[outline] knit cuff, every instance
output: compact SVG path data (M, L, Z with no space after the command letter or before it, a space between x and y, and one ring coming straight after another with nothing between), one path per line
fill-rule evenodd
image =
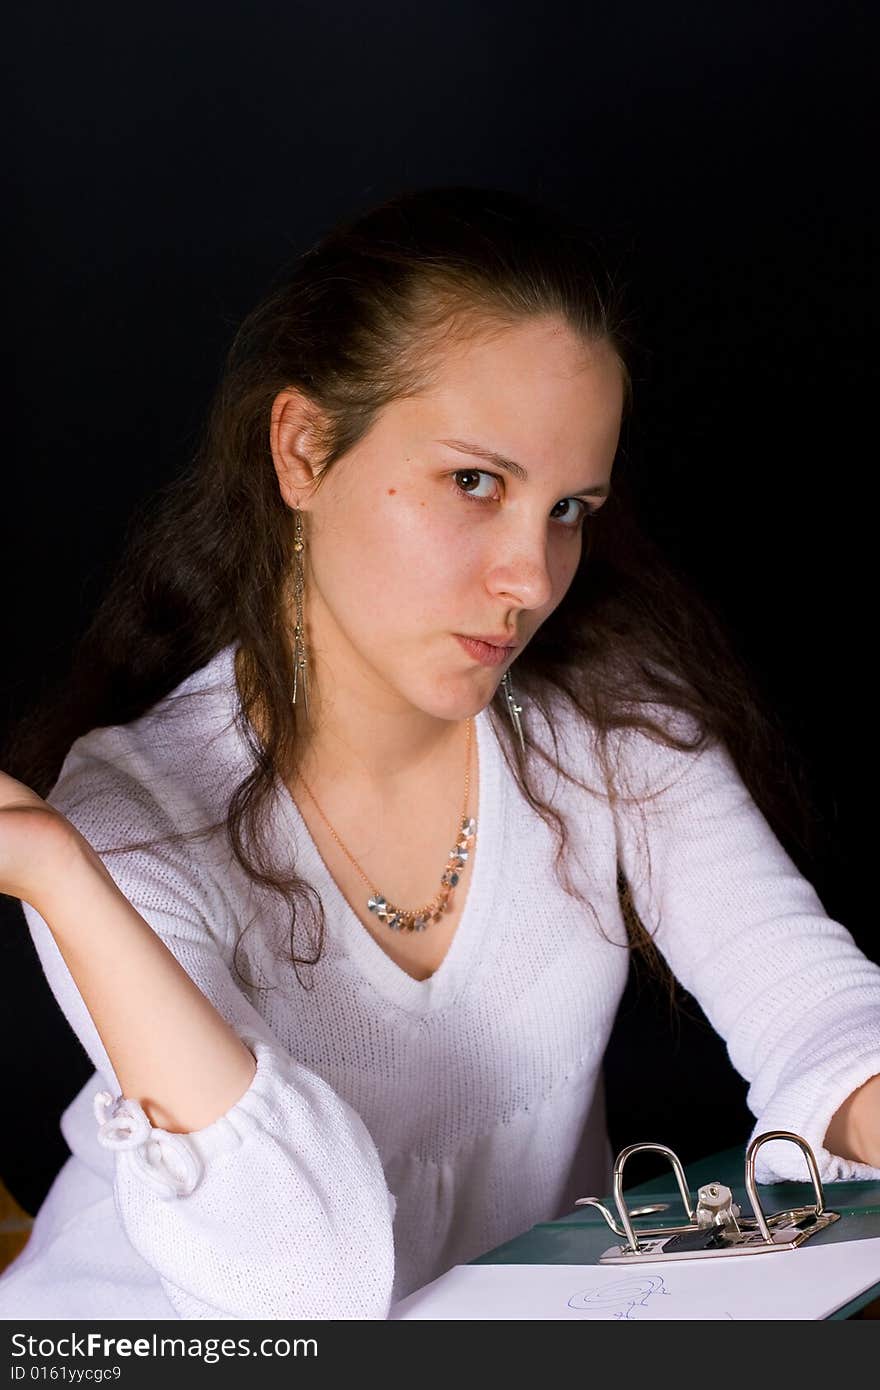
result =
M93 1098L93 1109L98 1123L97 1140L102 1147L117 1151L118 1159L141 1181L167 1200L189 1195L203 1178L206 1167L216 1156L236 1150L263 1120L271 1103L269 1092L278 1080L283 1080L273 1046L260 1037L241 1034L242 1040L250 1049L256 1060L256 1070L248 1089L228 1112L201 1129L183 1134L172 1133L151 1124L139 1101L102 1090Z
M793 1117L790 1104L798 1089L793 1087L785 1093L784 1103L766 1108L751 1137L776 1129L794 1131L807 1141L813 1151L822 1181L880 1180L880 1168L843 1158L830 1152L823 1144L831 1120L844 1101L873 1076L880 1074L880 1055L873 1050L870 1054L850 1057L822 1082L820 1100L815 1101L816 1087L812 1081L804 1084L803 1110L801 1118ZM770 1141L759 1150L756 1163L756 1179L761 1183L784 1180L809 1181L805 1159L798 1147L790 1143Z

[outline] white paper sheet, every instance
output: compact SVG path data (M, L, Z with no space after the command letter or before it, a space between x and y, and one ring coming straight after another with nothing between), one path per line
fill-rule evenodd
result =
M590 1265L459 1265L396 1304L390 1314L391 1319L509 1320L583 1319L592 1320L661 1320L818 1319L828 1315L880 1281L880 1238L815 1246L808 1244L792 1251L635 1265L631 1267Z

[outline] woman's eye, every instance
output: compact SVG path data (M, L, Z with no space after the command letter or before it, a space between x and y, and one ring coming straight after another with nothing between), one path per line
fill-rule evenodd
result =
M558 518L562 520L573 528L579 526L581 522L587 519L591 514L585 503L580 498L565 498L555 506L568 506L573 508L566 517Z
M493 496L481 495L475 492L470 485L460 485L458 479L474 480L485 479L495 482L495 475L480 470L462 469L452 474L454 485L459 494L476 501L491 501L497 499Z

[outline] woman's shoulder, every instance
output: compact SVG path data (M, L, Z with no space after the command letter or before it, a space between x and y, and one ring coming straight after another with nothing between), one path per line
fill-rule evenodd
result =
M586 708L581 708L569 694L558 687L545 686L529 718L533 740L551 764L564 769L579 780L586 780L599 794L607 794L610 783L616 794L639 799L652 796L669 782L679 779L714 743L698 719L682 707L653 699L619 698L609 710L607 723L602 723Z
M225 811L224 794L228 800L244 750L236 729L232 648L226 647L179 684L141 716L128 723L96 727L76 739L68 752L48 801L82 829L81 821L102 821L108 829L118 826L124 834L185 828L184 822L207 815L216 821Z

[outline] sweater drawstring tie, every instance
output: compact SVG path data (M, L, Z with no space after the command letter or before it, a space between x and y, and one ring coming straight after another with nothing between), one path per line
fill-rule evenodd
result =
M163 1198L167 1199L189 1195L198 1183L203 1171L201 1162L184 1135L174 1134L151 1125L139 1101L119 1096L114 1098L108 1090L95 1094L93 1102L94 1113L99 1125L96 1138L102 1147L127 1152L129 1164L138 1176Z

